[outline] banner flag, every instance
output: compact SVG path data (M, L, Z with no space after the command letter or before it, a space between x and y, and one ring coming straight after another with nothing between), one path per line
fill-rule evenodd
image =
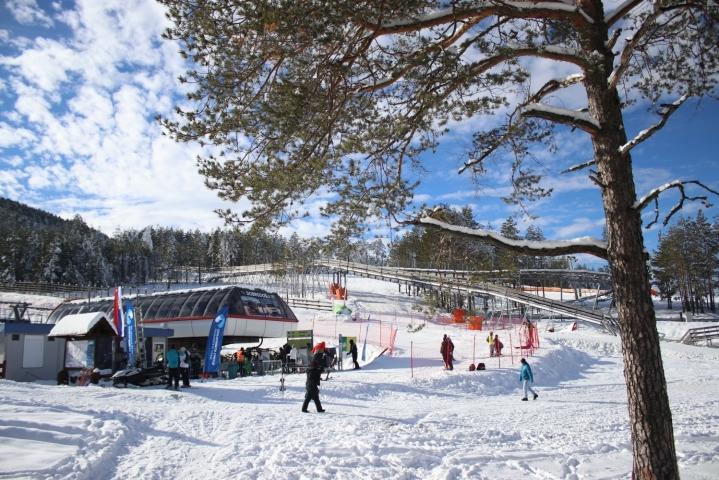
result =
M132 368L135 366L137 350L137 343L134 306L131 300L128 300L125 312L125 322L123 332L125 335L127 354L127 362L128 368Z
M366 349L367 341L369 326L369 315L367 321L367 326L365 334L361 358L362 362L366 360Z
M210 327L206 351L204 373L211 373L219 371L222 342L227 316L229 312L229 306L223 306L218 312Z
M124 318L122 304L122 300L121 287L115 287L114 295L113 316L113 322L116 330L119 337L124 337Z

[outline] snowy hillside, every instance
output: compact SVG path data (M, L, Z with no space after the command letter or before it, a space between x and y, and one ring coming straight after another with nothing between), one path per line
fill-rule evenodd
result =
M63 387L0 381L0 478L73 479L170 479L513 479L610 479L631 477L631 457L626 396L619 339L581 326L573 333L557 323L552 334L540 323L540 348L528 359L533 368L539 399L522 403L518 373L518 355L508 349L511 331L501 331L507 356L489 359L485 332L421 321L412 307L417 298L398 294L396 285L355 278L347 279L353 307L375 321L397 325L396 350L391 358L369 344L361 370L336 372L321 387L320 397L327 413L301 413L305 375L289 375L286 392L280 392L279 375L195 382L191 389L177 393L154 387L120 389L97 387ZM688 346L665 340L662 346L682 478L713 479L719 475L719 349ZM303 328L355 336L359 326L353 321L295 308ZM445 372L439 352L441 339L446 332L455 342L455 370ZM659 322L666 338L679 338L689 325L675 322ZM486 363L487 371L467 371L473 360Z

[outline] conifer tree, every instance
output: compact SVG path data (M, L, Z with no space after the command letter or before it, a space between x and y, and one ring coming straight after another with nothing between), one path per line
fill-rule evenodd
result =
M423 152L433 149L450 122L490 114L509 105L505 124L474 132L475 147L461 171L481 175L489 169L487 158L509 159L513 192L508 199L517 203L548 195L531 163L531 144L549 144L552 126L566 126L591 138L593 157L570 170L587 171L600 190L607 227L607 241L518 243L481 231L469 232L425 214L415 222L510 247L521 253L564 254L587 253L608 259L621 328L636 478L678 478L671 417L646 266L640 212L670 190L676 191L682 201L701 198L688 190L709 188L697 180L680 180L661 186L637 200L631 158L632 150L660 130L688 98L714 94L719 65L719 7L714 0L656 2L629 0L608 12L600 0L550 1L359 1L353 0L277 1L162 0L173 23L166 37L179 40L192 68L182 80L190 84L189 102L177 107L178 117L163 121L170 135L180 141L198 141L216 146L216 154L198 160L209 187L228 200L248 199L251 207L243 212L223 212L232 220L282 223L308 212L302 201L320 192L329 199L322 211L352 230L383 213L402 219L409 209ZM575 72L536 86L522 67L525 58L543 59L572 67ZM628 139L623 110L637 100L649 105L659 118L657 122ZM569 87L583 88L587 104L575 111L549 102Z

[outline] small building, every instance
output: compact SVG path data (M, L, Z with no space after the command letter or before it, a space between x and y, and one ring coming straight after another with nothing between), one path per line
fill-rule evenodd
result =
M64 316L54 325L48 335L51 338L62 338L66 341L62 364L64 368L71 372L91 368L96 368L100 370L117 370L124 367L125 353L121 348L121 340L118 336L114 326L105 313L100 311L72 314ZM167 340L173 333L172 329L160 328L143 328L144 345L140 347L147 352L145 366L150 366L160 353L165 353Z
M69 371L96 368L100 370L113 369L120 354L116 344L117 333L114 326L107 318L103 312L90 312L78 314L67 315L54 324L48 335L49 338L65 338L65 348L63 362L63 367Z
M25 322L8 321L0 323L0 378L17 381L56 381L58 372L62 370L65 340L47 336L54 325Z

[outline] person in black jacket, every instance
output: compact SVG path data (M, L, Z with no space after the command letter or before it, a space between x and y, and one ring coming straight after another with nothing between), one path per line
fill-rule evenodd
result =
M350 348L349 353L351 354L353 363L354 363L354 369L360 369L360 367L357 360L358 356L357 345L355 344L353 339L349 339Z
M321 375L325 367L324 348L321 348L317 350L307 371L306 390L305 398L302 407L302 412L308 413L308 407L310 400L314 401L317 411L321 413L325 411L322 407L319 397L319 388L321 379Z

